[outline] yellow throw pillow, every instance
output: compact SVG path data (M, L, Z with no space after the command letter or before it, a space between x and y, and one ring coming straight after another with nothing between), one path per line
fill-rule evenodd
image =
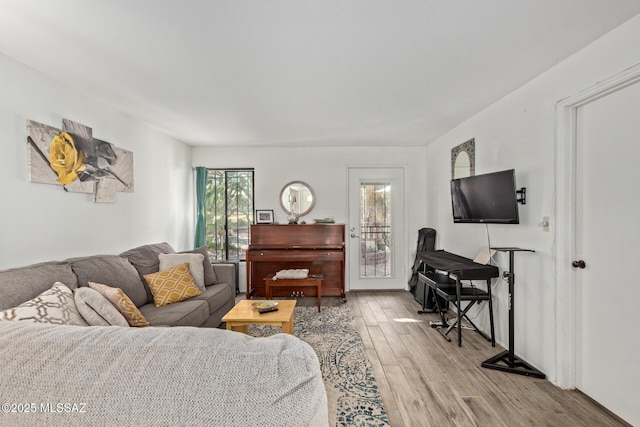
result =
M202 292L195 283L194 279L189 270L189 262L184 263L160 272L146 275L144 277L150 289L154 299L155 306L158 307L173 303L179 302L202 294Z
M149 323L131 300L120 288L116 288L102 284L93 282L89 282L89 286L107 299L126 319L130 326L135 327L145 327L150 325Z

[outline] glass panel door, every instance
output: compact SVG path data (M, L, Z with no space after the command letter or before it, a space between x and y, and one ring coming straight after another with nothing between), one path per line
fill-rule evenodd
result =
M392 273L393 241L391 221L391 205L392 199L391 194L392 188L390 182L360 182L360 277L390 277Z
M349 167L349 211L348 264L349 268L348 287L352 290L400 290L406 288L406 252L404 218L404 169L399 167L369 168Z

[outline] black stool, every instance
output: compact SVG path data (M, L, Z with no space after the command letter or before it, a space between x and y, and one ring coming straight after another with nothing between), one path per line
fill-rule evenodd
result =
M441 320L441 324L435 326L447 341L451 341L448 335L457 325L458 339L458 346L462 345L461 319L465 318L479 334L492 343L495 348L495 338L493 312L490 279L487 282L487 292L474 286L464 286L458 278L453 278L449 275L433 272L426 272L424 273L419 273L419 280L424 281L433 291L438 298L434 299L438 306L436 311L440 313ZM490 328L490 337L480 330L466 314L474 304L480 301L487 301L489 306ZM456 308L457 314L454 322L448 323L445 315L446 309L442 310L440 306L441 300L452 303ZM462 307L462 302L467 302L466 306Z

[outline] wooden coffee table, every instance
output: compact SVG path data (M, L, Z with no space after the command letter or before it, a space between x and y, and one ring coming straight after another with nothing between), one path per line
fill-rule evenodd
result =
M254 324L261 324L282 327L282 333L294 334L294 308L296 304L296 300L273 300L278 302L278 311L261 314L251 305L255 302L259 302L261 300L242 300L221 319L226 323L226 329L241 332L247 334L247 325Z

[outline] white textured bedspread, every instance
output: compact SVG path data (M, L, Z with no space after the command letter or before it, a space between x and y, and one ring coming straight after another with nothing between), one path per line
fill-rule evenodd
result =
M183 327L165 328L81 327L0 321L0 425L22 426L54 425L85 426L324 426L328 425L327 400L317 356L309 345L291 335L281 334L268 338L254 338L226 330Z

